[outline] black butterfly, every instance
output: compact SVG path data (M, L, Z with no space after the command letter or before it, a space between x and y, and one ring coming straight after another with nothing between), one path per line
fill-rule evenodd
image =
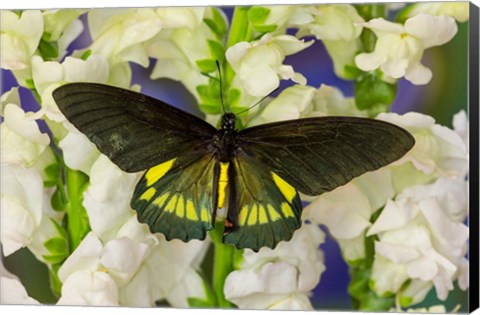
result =
M308 195L320 195L346 183L365 172L378 169L400 158L414 146L414 139L406 130L389 123L372 119L348 117L319 117L270 123L241 130L235 130L236 115L229 113L223 114L221 128L217 129L199 118L146 95L110 86L91 83L72 83L58 88L52 93L57 105L69 121L89 138L114 163L127 173L147 170L136 186L131 202L140 222L148 224L150 231L163 233L168 240L175 238L185 241L205 238L207 231L213 229L217 209L227 207L227 215L224 225L224 242L233 244L238 248L250 248L257 252L263 246L274 248L281 240L290 240L293 234L301 225L302 206L298 191Z

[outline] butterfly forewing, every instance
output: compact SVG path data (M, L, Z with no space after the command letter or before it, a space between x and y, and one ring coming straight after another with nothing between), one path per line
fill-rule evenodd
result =
M123 170L129 172L135 172L144 170L179 156L190 155L194 158L207 153L207 146L216 130L213 126L198 118L160 101L142 94L106 85L91 83L73 83L58 88L53 92L53 96L59 108L69 121L92 141L102 153L106 155Z
M319 117L274 123L257 126L240 131L238 138L240 149L276 173L301 192L310 195L320 195L346 183L365 172L374 170L387 165L400 158L414 146L414 139L408 132L392 124L377 120L371 119L351 117Z

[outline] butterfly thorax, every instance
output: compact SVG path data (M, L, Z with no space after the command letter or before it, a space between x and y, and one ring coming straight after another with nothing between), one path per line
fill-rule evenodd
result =
M235 125L236 119L234 114L230 113L223 114L221 128L215 134L213 138L214 139L213 143L212 150L217 160L221 162L230 162L234 155L236 147L237 141L237 133L235 129Z

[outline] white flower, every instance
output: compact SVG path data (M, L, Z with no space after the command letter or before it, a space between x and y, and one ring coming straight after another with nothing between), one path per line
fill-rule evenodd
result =
M468 168L468 154L465 144L457 133L446 127L436 124L432 117L417 113L412 112L402 115L391 113L383 113L377 116L377 119L396 124L404 128L412 134L415 138L415 145L406 155L393 164L399 167L392 168L394 184L396 191L400 192L405 187L426 183L439 176L445 176L453 178L466 176Z
M20 16L13 12L5 10L1 10L0 14L1 26L1 31L0 40L1 44L0 58L1 68L9 70L20 70L28 68L30 64L30 58L36 50L40 41L43 32L44 24L42 16L40 11L23 11Z
M108 79L109 67L105 58L97 55L92 55L86 60L70 57L66 57L62 63L54 61L45 61L39 56L32 57L32 73L36 90L40 94L42 101L42 110L44 110L47 118L56 122L64 122L65 118L58 108L52 96L52 92L58 87L66 83L77 82L87 82L106 83Z
M105 155L101 155L95 161L89 172L90 176L90 184L84 195L84 205L88 215L91 228L97 235L103 239L111 239L117 234L119 229L129 220L132 215L132 211L130 207L130 202L134 187L139 178L138 174L129 174L121 170L118 166L112 163Z
M2 188L1 193L1 239L4 256L7 256L30 243L37 228L40 224L42 213L43 187L43 182L39 173L33 168L28 169L18 164L2 164L1 184Z
M356 9L352 5L344 4L335 4L333 5L327 5L307 6L303 11L311 16L311 20L305 19L299 21L297 25L299 29L297 36L313 35L318 39L322 40L329 54L333 60L335 73L339 76L344 78L348 78L348 74L344 71L346 65L354 66L354 56L361 46L359 39L363 27L360 23L364 22L363 18L359 15Z
M292 36L288 35L283 35L273 36L270 34L266 34L258 41L250 42L240 42L229 48L226 53L226 58L238 76L246 92L253 96L262 97L267 95L279 86L280 78L285 80L289 79L301 84L306 84L306 79L299 73L295 73L292 66L282 65L286 56L294 54L312 45L313 41L306 42L299 40Z
M260 114L255 114L253 118L249 123L250 126L272 122L294 119L298 119L304 113L311 103L315 92L315 88L309 86L299 85L297 84L284 90L265 107Z
M62 9L60 10L46 10L42 11L44 22L44 33L43 38L50 42L57 42L58 46L58 59L61 59L65 55L67 47L73 40L77 38L83 30L83 23L77 18L87 10L71 9Z
M15 104L6 104L4 112L4 121L0 127L1 133L1 157L2 163L18 163L27 166L32 166L35 160L46 148L51 141L46 133L41 133L36 121L36 113L31 112L25 113L21 107Z
M7 304L19 304L24 305L35 304L39 304L39 302L29 296L20 280L14 275L8 272L3 265L3 262L0 261L0 288L2 288L0 291L0 304L4 305Z
M466 193L463 181L440 178L436 183L426 186L414 186L407 189L393 201L389 201L376 221L366 235L377 235L379 239L375 245L376 256L372 272L372 278L374 282L374 289L380 296L386 292L398 292L404 281L408 279L417 280L410 289L399 293L413 304L420 302L433 284L436 288L437 296L443 300L447 297L448 291L453 289L453 281L461 275L465 259L464 257L467 249L468 229L462 222L466 214ZM395 274L398 281L384 280L386 274ZM462 196L455 196L454 190ZM463 218L458 216L463 212ZM445 195L446 191L453 192ZM457 184L459 189L454 189Z
M318 247L324 240L324 235L317 225L305 224L296 232L290 242L281 242L276 249L263 248L257 253L247 249L244 251L242 263L239 270L232 271L226 279L224 289L225 297L242 309L292 309L313 310L308 298L309 293L318 284L321 275L325 269L323 262L323 254Z
M339 187L316 198L304 209L303 214L305 218L317 224L321 224L326 225L334 238L339 242L343 255L347 261L352 262L365 257L364 239L365 231L371 226L370 219L371 215L378 209L384 205L388 199L393 197L394 193L390 171L384 168L373 172L366 173L347 184Z
M424 14L420 14L407 20L404 25L387 21L382 18L374 19L361 25L372 30L377 37L377 40L374 51L370 53L362 53L356 56L355 61L357 66L364 71L371 71L380 68L388 76L397 79L404 77L413 84L420 85L428 83L432 76L431 70L424 66L421 62L424 50L428 48L445 44L453 38L457 31L457 26L453 18L446 16L432 16Z
M453 126L455 131L462 139L466 146L468 152L469 144L469 124L467 115L465 111L463 110L462 110L453 116Z
M66 279L62 286L62 291L61 296L57 303L59 305L76 305L99 306L118 306L118 289L116 283L108 273L100 271L88 272L90 271L81 270L75 272Z
M199 267L209 245L209 241L200 241L194 240L187 243L184 243L179 240L166 241L163 235L158 235L159 243L151 250L149 255L130 282L120 290L120 294L121 300L123 305L139 306L145 307L154 306L156 301L160 299L167 299L173 307L186 307L188 297L205 298L205 293L199 277L195 270ZM193 284L190 286L190 280Z
M437 16L442 15L450 16L459 22L464 22L468 21L469 17L469 2L465 1L466 2L458 1L452 2L440 2L418 3L414 4L412 9L408 12L408 16L411 17L423 13Z

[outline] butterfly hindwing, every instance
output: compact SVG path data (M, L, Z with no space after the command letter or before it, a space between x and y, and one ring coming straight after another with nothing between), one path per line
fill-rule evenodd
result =
M73 125L90 139L102 153L106 155L123 170L129 172L141 171L180 156L190 155L194 158L207 152L207 146L216 130L213 126L198 118L163 102L139 93L106 85L91 83L72 83L60 87L53 92L53 96L60 110Z
M263 246L274 248L281 241L290 240L294 232L301 226L301 213L302 207L300 198L295 188L274 172L258 161L247 155L241 155L236 157L229 168L229 207L227 217L228 222L232 225L231 229L227 227L223 242L233 244L238 248L249 248L257 252Z
M368 171L372 171L389 164L400 158L414 146L414 139L407 131L395 125L378 120L353 117L320 117L278 122L245 129L238 133L239 149L251 156L257 161L269 166L276 173L301 192L310 195L319 195L345 184L354 178Z
M216 207L216 197L213 193L214 189L214 168L215 162L213 157L207 155L187 164L181 157L164 162L147 170L135 189L131 204L132 208L136 209L139 221L148 225L152 233L158 232L164 234L167 240L175 238L184 241L188 241L192 239L204 239L207 231L213 229L213 214Z

